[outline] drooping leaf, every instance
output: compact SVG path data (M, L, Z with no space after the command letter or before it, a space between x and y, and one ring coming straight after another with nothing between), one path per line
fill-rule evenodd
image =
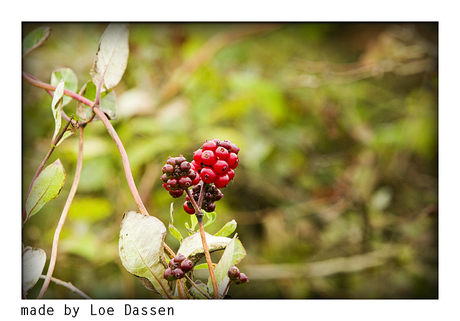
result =
M22 284L23 290L26 294L30 289L32 289L37 282L39 278L42 273L46 260L46 254L44 250L30 247L31 246L27 246L23 251L22 258Z
M78 79L76 75L72 69L68 68L60 68L55 70L54 70L52 74L51 75L51 82L50 80L51 85L56 86L60 83L61 80L64 80L65 84L65 89L69 90L73 92L76 92L78 85ZM72 99L71 97L65 96L63 98L63 106L67 105Z
M120 81L126 68L129 54L129 46L128 42L129 36L129 24L123 23L110 23L101 38L95 60L92 68L90 72L93 81L97 88L102 79L105 89L110 89L116 86Z
M66 175L65 170L60 160L58 158L55 162L47 166L39 175L32 185L31 191L26 201L26 216L25 221L35 214L48 202L58 196L65 182Z
M237 222L234 220L232 220L224 225L218 232L213 235L218 236L222 236L226 237L230 235L236 230L237 226Z
M173 224L173 211L174 213L173 203L171 203L170 210L170 215L169 230L172 236L178 240L180 242L181 242L183 238L180 232Z
M62 119L61 114L63 107L63 102L64 88L65 82L64 84L64 79L61 79L54 93L51 107L54 119L55 119L55 129L52 140L51 139L51 144L54 144L57 137L59 133L61 126L61 121Z
M168 297L166 293L171 293L171 289L168 281L163 278L164 271L167 266L164 256L164 250L163 243L166 236L166 228L162 222L155 217L142 215L131 210L123 215L119 237L119 255L123 265L128 272L140 278L144 285L149 282L149 286L145 286L150 290L155 289L155 291L164 297Z
M31 32L23 39L22 48L22 57L24 58L28 53L37 48L41 46L46 40L49 36L51 31L50 27L43 26L36 29Z

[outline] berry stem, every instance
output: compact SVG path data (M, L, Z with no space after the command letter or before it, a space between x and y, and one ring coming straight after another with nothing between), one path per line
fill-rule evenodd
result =
M212 299L211 298L207 293L203 292L193 280L187 275L185 275L185 277L195 289L208 299Z
M206 239L203 223L203 215L197 215L197 218L200 231L201 238L206 259L213 287L215 299L219 299L219 296L217 284L211 259L209 251L207 244Z
M206 183L202 182L201 188L200 190L200 194L198 202L198 207L201 208L202 206L203 201L204 197L204 192Z
M230 285L232 282L232 281L233 280L229 279L228 283L223 293L223 296L225 296L228 292Z
M178 294L180 299L187 299L187 294L185 290L185 287L183 282L183 278L176 280L177 291L178 289Z
M204 228L203 221L203 214L200 208L194 199L192 194L189 189L185 189L186 192L195 210L200 232L203 248L205 255L213 287L214 293L215 298L218 299L219 297L218 289L211 258L207 244ZM204 188L204 183L200 194L200 199L203 194Z

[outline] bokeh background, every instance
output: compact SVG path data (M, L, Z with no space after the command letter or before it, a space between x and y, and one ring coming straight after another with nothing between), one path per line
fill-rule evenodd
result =
M130 57L123 81L115 88L118 104L118 118L112 122L127 150L136 183L149 212L168 225L170 203L175 205L174 225L186 236L184 224L190 217L181 210L183 199L173 200L161 186L161 168L168 156L183 155L191 161L193 152L208 138L229 139L241 148L240 161L234 181L223 190L225 197L216 204L217 221L206 230L213 234L234 218L238 224L237 232L248 253L238 267L251 278L247 285L232 286L229 293L236 298L438 298L438 23L292 23L287 24L163 23L132 23L130 30ZM118 151L101 122L93 122L85 128L83 172L78 190L61 235L54 277L73 284L93 298L158 298L123 268L118 256L118 234L122 213L136 208L127 185ZM23 60L23 70L46 82L55 68L70 67L77 73L80 87L87 81L99 40L107 23L23 23L23 37L42 24L52 27L51 37ZM34 173L48 151L54 127L50 95L23 82L22 131L22 191L25 196ZM73 136L60 145L49 160L60 158L67 172L67 181L59 197L48 204L23 227L23 245L42 248L50 255L53 235L72 182L77 156L77 137ZM44 298L81 298L66 288L51 283ZM179 242L169 235L165 241L175 250ZM43 279L29 293L30 298L37 297ZM73 102L65 107L68 116L76 111ZM196 275L204 280L208 275L203 271Z

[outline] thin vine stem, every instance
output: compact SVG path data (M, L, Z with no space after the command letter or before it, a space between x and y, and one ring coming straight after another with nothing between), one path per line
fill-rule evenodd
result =
M97 107L93 107L94 112L101 120L104 124L108 132L114 141L118 149L121 156L127 182L135 202L141 214L148 216L150 216L141 198L133 178L127 153L116 131L107 117L104 112Z
M57 284L63 286L67 288L73 292L78 294L81 296L86 299L92 299L82 291L74 286L71 282L66 282L61 280L54 277L51 277L51 281L52 281ZM41 275L40 278L42 279L46 279L46 277L45 275Z
M57 258L57 252L60 234L64 225L68 212L72 203L77 190L80 179L82 167L83 159L83 152L84 130L84 126L79 128L79 145L77 163L75 175L74 180L63 210L57 227L54 234L51 257L47 273L43 284L40 292L37 299L42 299L49 285L53 273Z

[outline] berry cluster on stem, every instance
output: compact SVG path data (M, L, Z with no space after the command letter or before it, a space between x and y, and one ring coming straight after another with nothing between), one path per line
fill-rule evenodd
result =
M171 281L172 281L183 278L187 272L191 271L193 267L193 263L189 260L183 255L179 254L169 261L169 267L165 269L163 276L166 280Z
M241 150L235 144L228 140L211 139L205 142L199 149L194 152L193 159L190 163L181 155L177 157L169 157L162 169L163 173L161 177L164 187L172 197L177 198L182 196L185 189L187 192L186 200L183 206L184 211L189 214L199 214L203 208L206 212L211 212L215 210L215 202L221 199L224 196L220 189L225 188L235 175L235 170L239 164L238 153ZM192 186L192 192L187 190Z

